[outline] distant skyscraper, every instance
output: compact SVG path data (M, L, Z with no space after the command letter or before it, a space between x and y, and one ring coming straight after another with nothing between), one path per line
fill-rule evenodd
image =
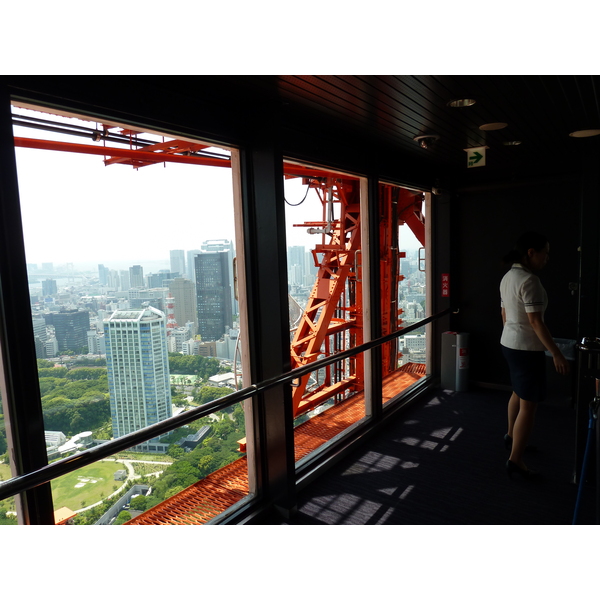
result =
M108 279L109 269L102 264L98 264L99 281L99 285L107 285L108 281Z
M171 272L167 270L161 270L156 274L148 274L146 277L146 283L148 288L169 287L170 282L176 277L180 274Z
M187 251L187 259L186 263L187 267L187 276L195 285L195 256L202 251L199 249L195 249Z
M48 339L45 319L42 317L33 317L32 319L33 323L34 337L36 353L36 358L45 358L45 345Z
M227 239L216 239L214 240L206 240L201 245L202 252L226 252L229 265L228 269L229 275L229 284L230 288L232 312L237 315L238 311L238 305L235 296L234 284L233 261L235 254L235 250L233 242Z
M57 294L57 284L56 280L51 279L47 279L42 282L42 294L45 296L51 296Z
M106 284L108 288L115 291L120 289L120 279L118 271L113 269L108 270L108 275L106 279Z
M152 307L137 310L115 311L104 323L104 328L113 435L116 438L169 418L172 414L166 328L166 319L164 313ZM152 451L166 451L166 445L160 445L160 441L156 438L142 445L140 449Z
M305 285L305 256L306 250L304 246L292 246L287 248L288 276L288 283L291 285Z
M131 287L144 287L144 280L143 269L141 265L135 265L129 268L130 279L129 283Z
M192 321L197 325L196 296L196 292L195 287L191 280L183 278L175 278L169 285L169 290L175 299L175 319L180 326L184 326L188 322Z
M225 334L227 328L233 327L230 276L230 252L202 252L195 257L196 289L198 324L198 332L201 336L203 341L218 340Z
M89 311L68 310L57 313L52 313L44 315L45 320L47 325L53 325L60 352L61 351L68 350L75 352L83 352L87 353L88 349L87 342L87 333L90 329Z
M32 317L33 326L34 332L34 336L40 338L44 343L47 339L47 335L46 322L43 317Z
M129 270L120 270L119 272L120 286L120 290L123 291L128 291L130 287L130 277Z
M181 277L185 276L185 254L184 250L170 250L170 269L172 273L178 273Z

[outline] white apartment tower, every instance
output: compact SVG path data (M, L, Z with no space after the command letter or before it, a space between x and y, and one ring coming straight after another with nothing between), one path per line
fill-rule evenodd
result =
M104 323L104 327L113 437L117 438L150 425L154 424L172 416L172 411L165 314L152 307L142 309L116 310ZM137 448L142 451L166 452L166 446L156 438Z

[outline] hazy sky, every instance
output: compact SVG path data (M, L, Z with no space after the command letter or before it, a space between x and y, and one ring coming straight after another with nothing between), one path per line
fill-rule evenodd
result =
M16 148L19 188L28 263L52 262L56 265L64 264L101 263L110 268L124 268L129 265L169 259L169 249L197 249L207 239L234 238L234 220L231 170L227 168L167 163L148 166L137 169L123 165L105 166L101 156L21 148ZM320 236L308 235L304 228L291 227L292 223L321 219L321 203L312 189L301 206L291 207L286 204L286 233L289 245L311 246L320 241ZM78 143L95 144L90 140L18 127L14 129L16 137L42 137ZM286 199L291 204L299 203L307 192L300 179L285 181ZM403 235L404 247L419 247L412 235ZM40 113L29 113L41 118ZM409 234L408 227L401 229Z

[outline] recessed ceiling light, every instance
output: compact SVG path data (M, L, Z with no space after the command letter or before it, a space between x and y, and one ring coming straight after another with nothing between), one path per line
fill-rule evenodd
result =
M489 131L502 129L507 127L508 125L507 123L503 123L500 122L496 123L490 123L484 124L480 126L479 127L480 130Z
M516 140L512 141L507 141L503 142L503 145L512 146L516 146L521 144L523 142Z
M474 105L476 102L476 100L467 98L463 98L465 99L459 99L453 100L448 102L447 105L451 107L468 107Z
M585 130L581 130L575 131L569 134L569 136L577 138L591 137L593 136L600 135L600 129L589 129Z

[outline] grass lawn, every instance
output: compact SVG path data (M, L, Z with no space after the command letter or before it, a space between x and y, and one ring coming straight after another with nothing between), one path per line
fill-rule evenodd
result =
M12 477L10 469L10 465L3 463L1 464L0 465L0 480L6 481Z
M169 456L164 454L139 453L124 451L110 457L111 458L117 458L120 460L145 461L173 463L173 459ZM158 467L156 470L160 470Z
M114 486L120 487L123 483L114 480L114 473L124 467L121 463L109 462L98 462L61 477L52 482L52 493L55 509L65 506L75 511L100 501L114 492Z

